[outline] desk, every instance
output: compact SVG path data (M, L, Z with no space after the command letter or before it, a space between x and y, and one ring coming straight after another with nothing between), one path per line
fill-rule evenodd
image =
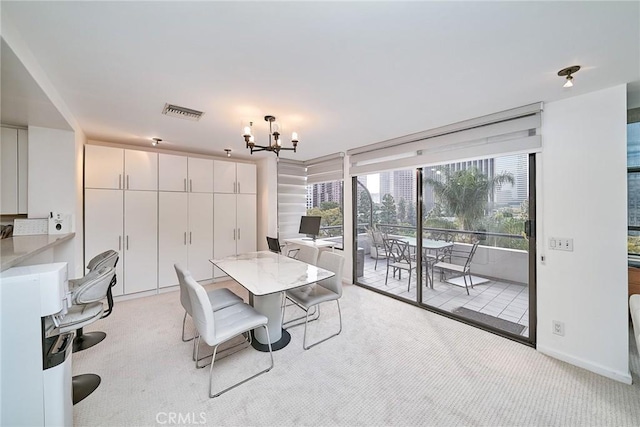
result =
M290 334L282 329L282 302L284 295L284 291L316 282L334 276L333 272L278 254L267 251L259 251L209 261L249 291L251 304L261 313L268 317L269 321L267 325L273 351L286 347L290 340ZM259 329L254 332L253 347L261 351L268 351L266 332Z
M308 238L291 238L287 239L283 239L284 242L288 244L315 247L320 250L324 248L330 248L333 250L338 243L333 241L318 239L314 241Z

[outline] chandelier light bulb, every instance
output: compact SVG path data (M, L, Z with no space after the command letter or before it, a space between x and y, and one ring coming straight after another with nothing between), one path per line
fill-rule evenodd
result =
M243 130L243 136L250 136L251 134L251 127L249 126L245 126Z
M298 142L298 133L296 132L292 132L292 138L291 136L292 142Z
M270 151L279 156L280 151L288 150L296 152L298 141L298 136L297 132L292 132L292 147L283 147L282 145L281 132L282 128L276 121L276 117L272 115L265 115L264 119L269 125L268 142L264 145L259 145L255 144L254 136L251 133L251 126L247 127L243 127L243 136L246 143L246 148L250 149L250 153L262 151ZM253 125L251 121L249 125Z

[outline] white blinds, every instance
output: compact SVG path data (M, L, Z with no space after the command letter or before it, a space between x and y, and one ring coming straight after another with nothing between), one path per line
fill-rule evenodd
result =
M343 180L344 176L343 167L344 159L343 161L344 153L336 153L338 154L329 155L304 162L307 169L307 184L314 184L324 182Z
M301 216L306 214L307 193L306 184L306 168L303 162L284 159L279 159L277 171L278 176L277 180L278 194L277 192L278 204L278 233L280 239L293 237L297 237Z
M350 175L358 175L394 169L417 167L492 156L541 151L541 139L540 135L542 103L538 103L466 121L443 127L398 138L350 150Z

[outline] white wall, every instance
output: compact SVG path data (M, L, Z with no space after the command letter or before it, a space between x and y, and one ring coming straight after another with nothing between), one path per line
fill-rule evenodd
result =
M82 170L81 141L76 141L76 136L74 132L33 126L29 126L28 163L28 217L33 218L46 218L50 212L73 214L77 217L73 227L74 231L80 230L80 234L69 245L70 266L69 273L70 277L77 277L83 274L82 245L82 197L78 198L78 192L81 187L82 179L78 180ZM79 150L77 144L81 144Z
M626 111L626 89L625 85L545 104L542 129L543 152L538 155L538 230L537 303L538 307L537 348L541 352L608 377L627 383L631 382L628 359L627 252ZM574 252L547 250L550 236L574 238ZM565 337L552 334L552 320L564 321ZM541 262L542 254L547 260Z
M277 214L277 164L275 155L257 161L257 213L258 217L257 230L257 250L269 250L266 241L266 236L277 236L277 229L278 225Z

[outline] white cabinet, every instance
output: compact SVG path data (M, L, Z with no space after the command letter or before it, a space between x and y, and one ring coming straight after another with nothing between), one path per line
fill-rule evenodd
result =
M0 214L27 214L27 187L28 165L27 155L28 151L27 142L27 131L23 129L8 128L2 127L0 138L0 169L1 173L0 186Z
M123 189L132 190L158 191L158 154L150 152L91 145L86 145L85 150L85 188Z
M178 284L174 264L179 263L189 270L195 280L204 280L213 278L212 265L209 260L213 258L213 194L199 193L159 192L158 267L159 274L158 279L159 287L173 286Z
M237 163L222 161L214 161L214 193L233 193L256 194L256 166L252 164Z
M188 254L188 268L195 280L203 280L213 278L213 266L210 261L214 255L214 195L210 193L191 193L189 196L189 204L188 213L189 217Z
M155 289L157 288L157 236L158 226L157 203L158 193L149 191L124 191L124 290L126 294Z
M119 261L116 267L117 285L112 291L114 296L154 289L157 287L157 192L111 190L107 189L85 189L85 261L106 250L111 249L118 251L120 255Z
M217 259L240 253L251 252L256 251L256 232L257 228L256 207L256 195L214 194L214 255ZM215 277L220 277L225 274L216 268L214 273Z
M166 191L187 192L187 158L183 156L164 154L158 154L159 174L159 181L158 183L159 191Z
M174 263L179 263L186 269L188 265L188 248L187 244L188 224L188 194L183 192L159 192L158 225L158 286L161 288L178 284L176 273L174 267Z
M189 156L188 161L189 189L189 192L202 193L213 193L214 161L209 159L193 158Z
M120 256L116 268L117 285L111 290L114 296L124 294L124 282L123 267L125 262L122 251L124 224L123 214L124 198L123 191L104 189L86 189L84 199L85 206L84 210L85 256L86 262L98 254L110 249L118 251Z
M159 154L159 191L166 191L193 192L200 193L213 193L213 160L165 154Z

